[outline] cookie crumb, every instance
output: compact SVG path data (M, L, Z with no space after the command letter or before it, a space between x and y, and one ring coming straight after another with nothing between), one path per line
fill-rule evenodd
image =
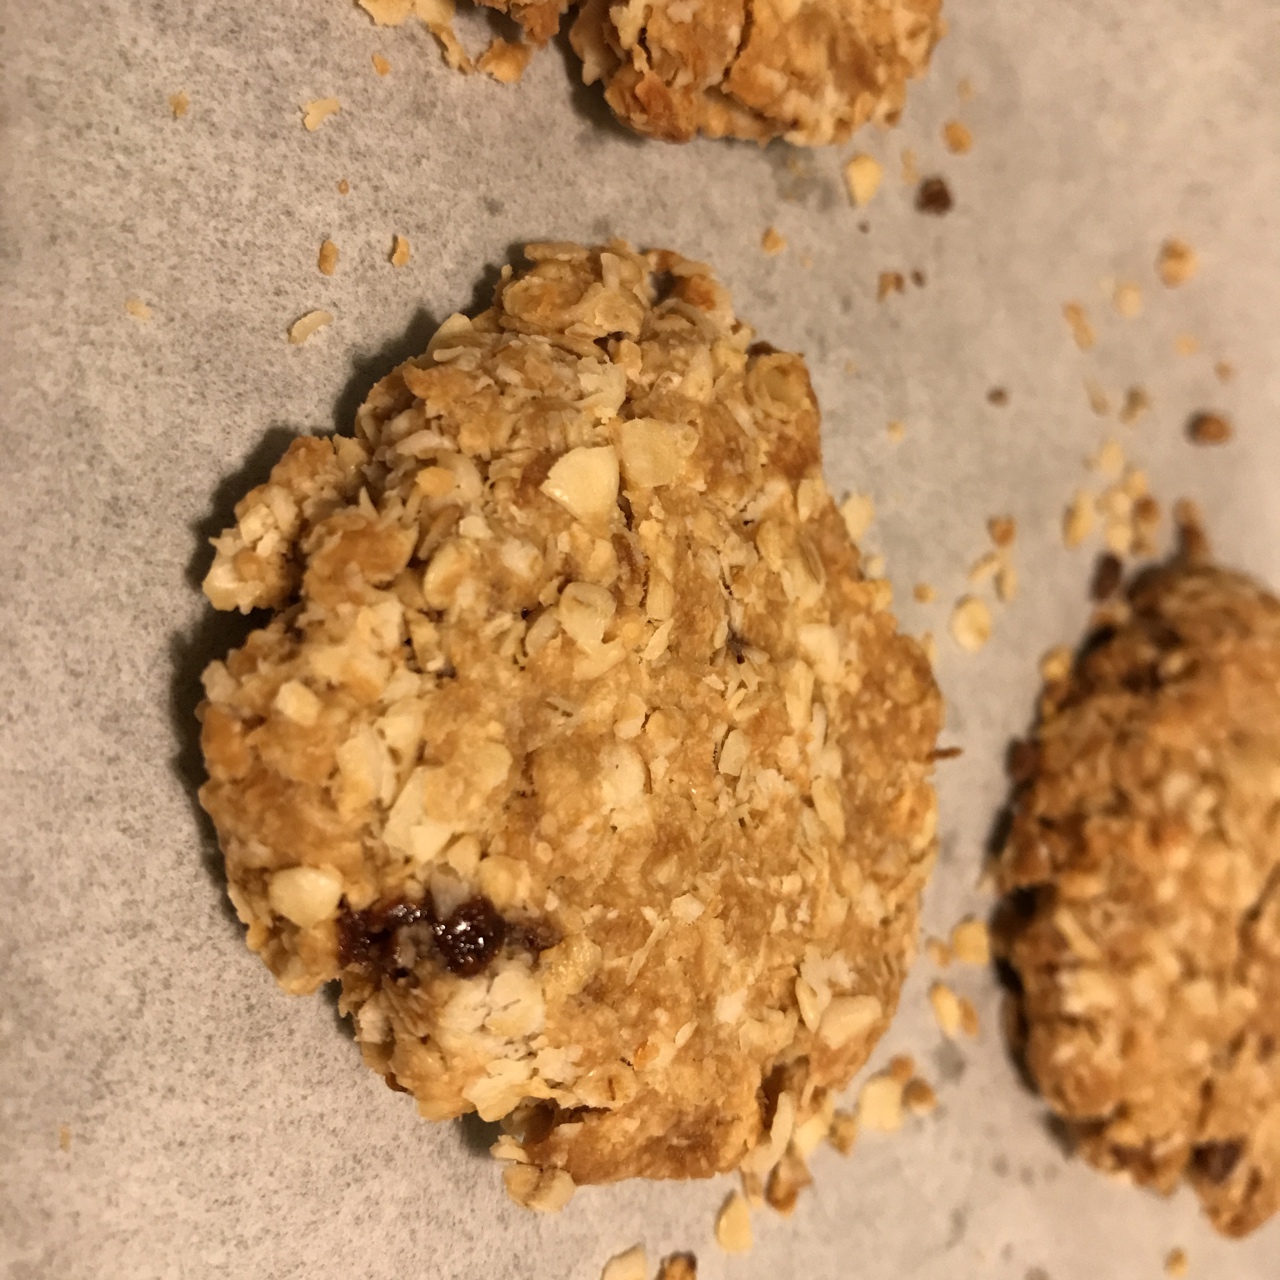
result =
M947 149L954 154L966 154L972 149L973 139L970 129L960 121L952 119L943 126L942 136Z
M1070 674L1073 657L1072 650L1067 645L1059 645L1047 651L1040 659L1039 672L1042 679L1047 683L1057 683L1066 679Z
M1165 1273L1174 1280L1178 1280L1188 1274L1189 1266L1188 1257L1185 1250L1180 1247L1175 1247L1168 1252L1163 1263Z
M881 1132L895 1132L901 1128L903 1083L888 1073L880 1073L869 1078L864 1084L860 1092L858 1102L858 1127L862 1130Z
M905 289L905 279L902 273L895 271L883 271L879 273L877 289L877 300L882 301L892 293L903 293Z
M303 113L303 123L307 131L316 131L326 120L340 111L341 107L340 100L336 96L303 103L301 109Z
M871 201L879 190L883 180L883 169L880 163L870 155L856 154L847 163L844 168L844 177L850 198L856 207L863 207Z
M1225 360L1219 360L1214 365L1214 374L1220 382L1225 384L1230 382L1234 378L1236 370L1232 364Z
M908 1081L914 1076L916 1064L912 1056L908 1054L897 1054L890 1061L886 1070L891 1077L901 1085L905 1086Z
M999 385L988 390L986 397L988 403L996 407L1003 407L1007 405L1009 401L1009 396L1007 390Z
M715 1223L715 1235L717 1242L726 1253L740 1254L749 1252L753 1244L753 1238L749 1207L746 1200L740 1192L735 1191L728 1196L720 1210Z
M1001 557L997 551L988 551L978 558L968 570L967 579L971 584L978 584L995 574L1001 562Z
M543 1169L527 1164L511 1164L503 1172L503 1182L508 1195L515 1203L538 1212L558 1213L570 1202L576 1188L573 1179L566 1171L558 1169Z
M345 196L350 193L350 183L345 179L340 179L337 184L337 190L340 195Z
M960 1015L960 1027L964 1034L970 1038L976 1038L980 1031L980 1021L976 1008L970 999L966 997L960 997L958 1003Z
M1198 504L1193 499L1179 498L1173 506L1173 519L1178 531L1180 553L1183 558L1193 562L1207 561L1211 555L1203 514Z
M318 269L325 276L333 276L338 261L339 253L337 246L331 239L325 239L320 246L317 263Z
M389 74L391 67L391 63L385 56L380 53L375 52L372 56L372 64L377 75L384 77Z
M1088 351L1095 346L1096 336L1083 305L1071 300L1063 305L1062 312L1075 343L1081 351Z
M1157 256L1157 273L1166 287L1177 287L1187 282L1197 273L1198 261L1195 251L1185 242L1176 238L1170 238L1163 243Z
M913 269L910 273L910 277L912 284L918 288L922 288L926 285L927 280L924 272L919 269Z
M1085 379L1084 384L1087 398L1092 411L1096 416L1105 417L1110 413L1111 405L1109 394L1097 382L1091 379Z
M656 1280L696 1280L697 1270L696 1256L690 1252L674 1253L661 1261L657 1275Z
M142 299L135 297L125 299L124 308L129 315L143 323L149 322L152 317L152 309Z
M181 119L188 114L190 99L186 91L179 91L169 96L168 100L173 120Z
M1006 560L1002 562L997 571L995 582L997 597L1002 603L1008 603L1015 598L1018 588L1018 574L1014 565Z
M937 666L938 655L936 642L932 633L925 631L919 638L919 643L926 656L931 669Z
M1135 281L1122 281L1116 286L1113 296L1113 302L1117 311L1123 318L1130 319L1136 318L1142 313L1143 305L1143 300L1141 288Z
M991 963L990 935L986 922L978 918L968 917L955 924L951 934L950 947L958 963L985 967Z
M648 1266L646 1250L643 1245L637 1245L611 1258L605 1264L601 1273L601 1280L647 1280Z
M915 200L915 207L918 212L934 216L944 216L954 207L954 200L948 184L942 176L932 176L922 180L919 185Z
M1096 455L1087 461L1087 466L1110 479L1118 479L1123 473L1126 461L1123 448L1117 440L1109 438L1100 446Z
M385 26L399 26L408 18L413 6L412 0L357 0L361 7L369 13L376 25Z
M948 968L952 961L951 951L947 943L940 939L932 936L926 940L925 951L931 962L941 968Z
M1220 445L1229 442L1233 436L1232 424L1222 415L1211 412L1199 412L1190 419L1187 429L1190 440L1197 445Z
M906 432L906 428L905 424L897 420L893 420L888 423L887 430L887 434L890 441L894 443L899 443L905 438Z
M913 590L913 596L916 601L923 604L932 602L936 596L935 588L930 584L926 582L919 582L914 585Z
M1174 349L1177 354L1184 357L1192 357L1200 351L1200 340L1191 334L1184 333L1176 336L1174 342Z
M1122 562L1114 553L1108 552L1099 558L1093 577L1090 590L1090 596L1096 602L1104 601L1112 597L1120 585L1123 578L1123 569Z
M72 1144L72 1132L71 1127L67 1124L63 1124L59 1126L58 1137L59 1148L64 1152L69 1152Z
M887 566L885 558L882 554L872 554L867 557L864 563L864 569L868 578L879 579L885 576Z
M518 41L512 42L496 36L476 62L479 70L501 84L514 84L520 80L533 54L533 46Z
M992 632L992 621L989 608L983 600L974 596L965 596L956 605L950 618L950 631L957 644L968 653L978 652L989 640Z
M1016 537L1017 527L1015 518L1007 515L989 517L987 524L987 530L993 544L998 548L1004 549L1012 545Z
M1063 535L1064 545L1069 549L1081 546L1092 532L1096 521L1096 503L1093 495L1085 490L1078 490L1064 514L1063 525Z
M855 1147L858 1131L857 1117L852 1111L838 1110L834 1113L827 1137L828 1142L840 1155L848 1156Z
M782 252L787 246L786 239L771 225L764 232L761 241L761 247L766 255L773 256Z
M916 1077L908 1081L903 1090L903 1104L914 1116L922 1117L933 1112L938 1104L937 1093L924 1078Z
M1119 419L1122 424L1128 426L1133 426L1141 419L1150 408L1152 402L1147 392L1141 386L1133 386L1127 390L1119 412Z
M813 1178L803 1158L793 1149L788 1149L769 1175L764 1194L766 1203L782 1216L789 1216L794 1212L800 1193L813 1183Z
M948 1039L956 1039L961 1028L962 1017L960 1000L949 986L941 982L934 982L929 989L929 998L938 1027Z
M405 236L394 234L393 239L393 245L389 257L390 263L396 267L402 267L409 262L411 254L409 242Z
M300 345L306 342L312 335L333 322L334 318L333 314L324 310L314 310L307 313L294 322L288 329L288 342L293 345Z
M875 519L875 507L873 499L868 495L851 493L838 508L849 535L855 542L859 542Z

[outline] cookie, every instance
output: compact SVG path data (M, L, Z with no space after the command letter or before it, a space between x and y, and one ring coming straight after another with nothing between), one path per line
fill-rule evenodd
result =
M893 122L904 107L907 80L922 74L942 31L939 0L730 0L611 4L606 0L587 0L572 25L570 39L583 61L585 83L603 82L607 103L626 124L641 133L670 141L685 142L698 134L766 141L778 137L806 146L841 142L867 121Z
M1001 860L1007 957L1017 980L1015 1034L1028 1071L1090 1163L1168 1194L1184 1177L1193 1186L1215 1228L1239 1236L1261 1225L1280 1205L1280 603L1249 578L1204 564L1177 563L1139 578L1115 620L1091 635L1068 677L1046 689L1039 728L1013 755L1018 777L1009 839Z
M919 895L935 856L936 807L930 776L941 705L923 650L896 628L887 583L868 579L821 477L818 409L803 359L758 345L708 268L665 251L639 255L618 241L604 249L532 244L526 271L505 270L489 311L447 319L425 353L378 383L358 413L354 437L298 438L219 539L204 590L217 608L276 612L242 647L206 670L200 717L209 778L199 796L219 831L232 899L256 951L286 991L303 994L336 979L366 1061L433 1120L474 1112L508 1127L500 1148L529 1197L534 1189L628 1177L700 1177L737 1166L749 1151L764 1169L863 1063L891 1017L914 947Z

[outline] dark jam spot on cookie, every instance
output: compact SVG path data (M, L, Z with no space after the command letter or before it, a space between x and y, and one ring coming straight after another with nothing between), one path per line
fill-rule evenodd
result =
M461 903L447 918L435 922L433 929L435 945L444 964L455 975L465 977L480 973L487 967L502 946L506 936L506 923L486 897L478 896Z
M422 905L399 900L357 912L345 911L337 921L339 963L345 966L357 966L390 972L395 968L396 934L403 927L418 923L424 914Z
M1239 1162L1244 1150L1244 1143L1240 1139L1201 1144L1193 1148L1192 1159L1193 1167L1212 1184L1220 1185L1226 1182L1231 1176Z

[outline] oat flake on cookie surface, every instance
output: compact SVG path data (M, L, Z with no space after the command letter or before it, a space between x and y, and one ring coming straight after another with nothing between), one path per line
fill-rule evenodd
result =
M1189 1179L1214 1226L1230 1236L1247 1234L1280 1209L1280 602L1249 578L1185 558L1140 577L1111 621L1093 635L1071 669L1052 672L1032 744L1023 744L1011 835L999 867L1007 899L1001 945L1019 978L1014 1035L1029 1072L1093 1165L1167 1193Z
M750 1159L760 1173L783 1156L791 1131L829 1108L886 1027L915 947L918 898L935 856L936 807L929 775L942 706L921 647L896 629L887 583L868 580L820 473L819 414L803 359L758 345L707 266L616 242L604 249L532 244L526 271L505 270L491 310L445 321L427 351L378 383L357 415L355 437L298 438L220 538L204 590L218 609L271 608L274 618L204 676L202 801L219 830L233 900L256 950L289 993L338 979L366 1061L435 1120L473 1112L505 1124L501 1155L585 1183L628 1177L703 1177Z

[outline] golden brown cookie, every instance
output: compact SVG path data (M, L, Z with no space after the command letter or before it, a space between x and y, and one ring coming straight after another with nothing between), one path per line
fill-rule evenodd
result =
M1277 1211L1280 1196L1280 602L1243 575L1182 561L1138 579L1115 622L1093 633L1068 678L1045 690L1040 724L1031 742L1013 752L1018 777L1012 832L999 867L1007 902L1008 957L1019 984L1017 1037L1029 1072L1056 1113L1066 1120L1085 1157L1099 1167L1168 1193L1186 1176L1216 1227L1228 1235L1244 1235Z
M818 410L802 358L758 347L707 267L664 251L639 255L617 241L605 249L533 244L523 273L504 272L490 311L444 322L426 352L378 383L357 415L355 438L297 439L266 483L242 499L204 586L217 608L272 608L276 616L204 676L203 743L209 776L200 797L219 830L233 900L255 949L290 993L338 979L366 1060L435 1120L471 1112L508 1124L509 1184L529 1203L555 1201L568 1180L701 1176L736 1166L753 1147L760 1174L782 1155L794 1126L825 1112L886 1027L914 948L918 898L935 854L935 798L929 781L941 704L921 647L897 631L887 583L868 580L821 477Z
M907 81L923 73L942 30L939 0L673 0L667 2L586 0L571 29L571 41L584 62L584 81L603 81L607 102L623 121L641 133L671 141L686 141L698 134L766 141L779 136L804 146L840 142L868 120L894 121L903 108Z

